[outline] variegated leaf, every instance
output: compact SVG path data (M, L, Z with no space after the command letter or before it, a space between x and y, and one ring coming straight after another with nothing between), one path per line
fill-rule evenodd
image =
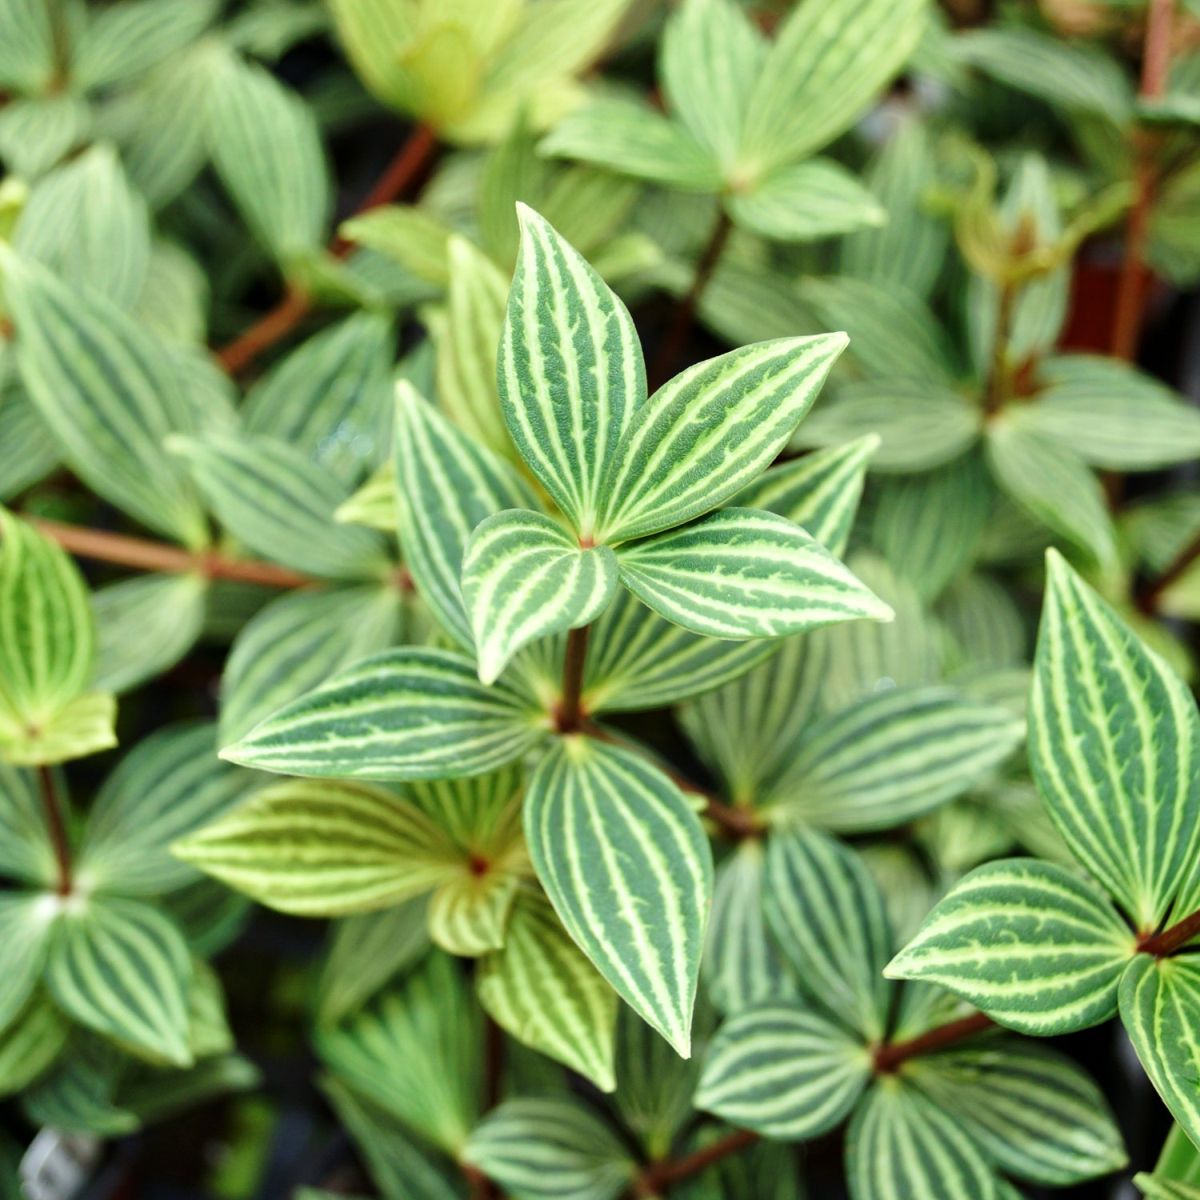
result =
M742 508L725 508L682 528L622 547L617 556L622 582L651 608L669 620L702 635L731 639L780 637L828 624L855 619L889 620L893 611L860 583L839 561L799 526L772 513Z
M1108 900L1094 886L1062 866L1033 859L1012 859L983 865L966 875L934 909L911 941L886 967L888 978L922 979L938 983L980 1008L1003 1026L1037 1036L1066 1033L1099 1023L1115 1013L1118 980L1135 951L1135 937Z
M787 242L814 241L884 224L887 216L876 199L850 172L832 160L818 158L775 168L753 190L733 194L727 202L728 212L738 225L764 237Z
M696 1107L770 1138L791 1141L811 1139L836 1125L852 1110L872 1074L872 1054L862 1039L828 1017L798 1005L777 1003L752 1006L727 1020L710 1047L695 1100Z
M576 735L561 739L540 764L529 783L524 804L526 839L539 877L568 932L617 992L685 1058L690 1055L692 1014L712 887L711 851L697 817L675 784L645 759L623 749Z
M67 1043L71 1028L71 1023L40 988L32 996L15 1019L0 1031L0 1097L20 1092L43 1075L59 1057Z
M19 769L0 762L0 875L33 887L49 890L57 880L57 867L55 854L47 826L45 810L36 775L33 771Z
M468 862L461 862L455 872L437 886L430 898L427 919L431 941L444 950L459 957L478 957L505 946L509 918L519 886L519 877L515 874Z
M1145 932L1157 927L1193 861L1200 832L1200 719L1188 688L1162 659L1145 647L1123 621L1052 551L1048 557L1048 580L1030 704L1030 759L1035 779L1058 828L1077 857Z
M494 683L514 653L529 642L590 623L607 607L617 586L617 559L607 546L586 547L547 516L534 512L508 509L486 519L471 534L462 562L462 594L475 637L480 681L486 684Z
M603 1091L611 1091L615 1085L613 1064L615 1028L618 1002L616 994L570 938L549 903L535 891L520 892L511 911L502 949L481 959L477 976L477 994L486 1012L512 1036L584 1075Z
M593 537L608 479L619 464L618 447L635 414L645 402L646 386L640 344L627 309L588 263L536 212L520 204L521 244L501 342L498 372L501 405L509 432L528 465L584 537Z
M453 651L407 648L375 655L343 670L262 722L239 742L221 751L222 757L261 770L312 777L396 780L464 777L492 771L518 758L543 737L542 718L522 695L502 683L485 688L478 682L473 662Z
M624 436L612 457L613 468L607 484L595 539L610 544L644 536L678 525L704 514L740 491L776 457L812 404L831 367L848 342L843 333L757 343L692 366L666 384L631 416Z
M0 892L0 943L4 946L5 968L0 980L0 1033L13 1023L29 1001L40 979L48 948L57 903L50 895L29 891Z

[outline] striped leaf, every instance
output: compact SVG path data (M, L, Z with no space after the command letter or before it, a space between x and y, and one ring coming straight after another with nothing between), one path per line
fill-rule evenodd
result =
M94 753L115 744L112 698L97 693L81 695L90 682L94 659L95 628L83 577L64 551L29 525L0 508L0 756L11 762L47 763Z
M847 1176L851 1200L1007 1200L982 1153L957 1122L958 1113L951 1117L892 1075L876 1084L855 1114L847 1135Z
M922 36L927 8L926 0L804 0L783 24L759 73L747 109L740 162L751 169L761 170L811 154L850 127L904 64Z
M350 493L334 475L311 461L301 449L274 438L234 432L197 439L171 438L168 447L186 460L196 484L224 526L251 549L276 562L322 577L359 579L383 574L390 567L382 538L370 531L336 522L333 514Z
M751 191L732 194L727 202L729 214L737 225L763 237L790 242L813 241L883 224L887 217L875 197L848 171L832 160L820 158L776 168Z
M417 968L342 1025L317 1028L314 1041L319 1055L337 1078L364 1099L379 1106L435 1146L457 1157L475 1124L481 1092L481 1030L478 1010L454 959L435 951Z
M810 726L795 744L792 758L762 802L770 820L782 825L805 822L846 834L891 828L925 813L968 790L1003 763L1021 743L1024 724L1003 708L977 703L946 687L896 688L877 693Z
M473 649L474 640L460 591L461 564L467 542L474 529L486 518L508 508L536 509L539 505L531 489L510 465L461 433L404 382L397 386L395 464L400 542L405 562L422 597L444 630L466 649Z
M1090 557L1102 568L1111 566L1118 560L1115 533L1100 483L1076 455L1006 419L990 423L985 444L988 465L999 486L1027 515Z
M386 533L396 534L397 530L396 497L396 482L393 466L389 461L376 469L334 512L335 520L341 523L360 525Z
M231 54L224 59L212 84L209 111L210 152L217 171L255 239L284 267L321 247L331 206L331 187L316 119L310 108L266 69Z
M892 951L892 939L881 893L856 854L836 840L810 829L775 833L768 841L764 883L764 909L769 927L803 990L845 1025L873 1041L882 1037L888 1013L889 987L881 972Z
M61 92L55 95L13 98L0 114L0 153L10 171L19 178L28 179L35 178L53 166L84 141L91 129L92 112L84 97L68 92Z
M1128 966L1120 981L1120 1017L1144 1070L1170 1112L1193 1143L1200 1142L1200 1100L1195 1083L1200 1069L1200 1056L1194 1035L1200 1018L1200 970L1189 955L1158 960L1139 954Z
M75 874L80 885L89 891L112 891L129 896L154 896L197 882L200 874L171 855L169 845L223 815L248 794L256 781L245 772L221 763L216 757L216 729L211 722L190 721L162 728L138 743L107 778L96 795L77 856Z
M107 1040L76 1029L51 1070L41 1077L33 1087L22 1096L22 1108L32 1122L59 1130L96 1137L118 1137L136 1131L140 1124L137 1115L120 1103L117 1094L122 1075L130 1065L130 1059Z
M1134 951L1135 937L1110 903L1094 886L1060 865L1030 859L1011 859L982 865L963 878L931 912L913 939L886 967L888 978L921 979L938 983L977 1006L1003 1026L1037 1036L1057 1035L1091 1026L1112 1017L1117 1004L1117 984Z
M1156 928L1194 858L1200 829L1200 720L1188 688L1053 551L1048 556L1048 584L1038 644L1030 706L1030 761L1034 776L1057 827L1077 857L1145 931Z
M508 509L482 521L471 534L463 556L461 590L474 633L480 680L487 685L495 681L515 652L531 641L591 623L607 607L617 586L617 558L607 546L585 547L552 519L537 512Z
M582 535L593 536L609 480L619 465L618 446L647 395L639 340L627 309L589 264L536 212L520 204L521 238L517 268L509 298L499 356L498 376L501 405L509 432L527 464Z
M304 916L338 916L388 907L431 889L453 873L459 858L445 834L419 810L387 790L366 785L319 781L287 780L258 791L248 801L173 845L174 855L273 909Z
M1146 1200L1200 1200L1200 1186L1190 1184L1163 1177L1156 1172L1152 1175L1144 1173L1135 1174L1133 1181Z
M622 582L641 600L665 618L696 633L714 637L738 639L785 636L831 623L862 618L888 621L892 610L864 587L839 561L799 526L775 514L742 508L725 508L683 528L623 547L617 556Z
M218 6L210 0L126 0L120 4L91 13L81 36L72 66L74 79L78 85L89 90L127 81L155 66L196 39L213 18Z
M624 1193L637 1172L637 1164L607 1125L581 1102L563 1096L548 1100L521 1097L505 1101L474 1130L465 1149L464 1160L495 1180L514 1200L615 1200Z
M56 72L56 43L53 12L37 0L8 0L0 9L0 79L5 87L17 92L40 92L49 86Z
M56 441L18 378L13 377L0 384L0 440L6 448L4 459L0 463L0 500L7 500L19 494L48 475L60 463L60 453ZM4 362L0 361L0 378L5 374ZM0 360L5 357L0 351Z
M58 879L55 855L47 829L43 802L35 774L0 763L0 876L38 888L49 889Z
M481 869L468 860L459 863L457 871L438 885L430 898L427 917L430 936L434 944L449 953L463 957L477 957L498 949L505 944L509 919L519 884L517 874L495 869Z
M71 1028L70 1023L40 989L28 1002L16 1019L0 1032L0 1096L8 1096L22 1091L44 1074L59 1057L67 1043Z
M793 1004L765 1004L749 1008L726 1021L710 1047L695 1100L696 1107L769 1138L788 1141L808 1140L834 1127L853 1109L872 1073L871 1052L862 1040L825 1016Z
M227 743L243 735L275 711L325 681L333 673L366 656L386 649L397 641L402 623L400 599L393 587L363 586L357 588L298 591L269 602L242 627L232 645L221 683L220 740Z
M538 715L523 696L502 683L485 688L478 682L473 662L452 651L406 648L377 654L341 671L304 696L284 706L235 744L222 750L222 757L260 770L319 778L351 778L392 780L454 778L482 774L516 760L542 738Z
M537 874L571 937L620 995L685 1058L690 1056L692 1014L712 885L711 851L696 815L674 783L643 758L617 747L576 736L561 739L543 760L529 782L524 804L526 838Z
M59 444L70 467L90 488L154 530L197 548L208 540L202 508L184 468L163 451L164 440L173 432L190 432L200 420L176 363L159 340L97 294L68 287L36 265L6 255L4 267L6 303L17 333L18 362L25 387Z
M861 497L867 466L879 444L877 436L867 435L856 440L815 452L771 468L734 497L736 506L772 512L800 525L833 554L840 557L844 554Z
M480 960L476 982L479 998L484 1010L513 1037L581 1073L603 1091L614 1090L614 1038L618 1004L616 994L572 941L550 905L537 893L527 889L518 895L509 918L503 949Z
M971 1046L918 1057L905 1068L905 1078L940 1109L954 1118L962 1129L1002 1171L1017 1178L1053 1187L1067 1186L1118 1170L1128 1162L1122 1138L1104 1095L1079 1067L1064 1055L1048 1047L1016 1038L999 1037Z
M741 490L773 460L792 435L848 339L841 333L757 343L690 367L661 388L631 416L627 430L612 458L596 540L612 544L643 536L684 523L711 510Z
M450 280L448 264L448 243L452 232L440 216L413 205L382 205L344 222L339 226L339 235L347 241L363 247L386 257L417 278L440 288L446 287Z
M171 668L187 654L203 631L208 584L199 573L172 575L144 575L109 584L92 593L91 602L96 628L96 658L90 684L97 689L123 693Z
M0 980L0 1033L12 1025L26 1005L40 979L47 952L55 910L55 902L50 896L36 893L15 891L0 894L0 942L5 948L5 971Z
M54 925L44 981L56 1004L75 1021L154 1061L182 1067L191 1065L192 1057L188 1044L187 996L192 974L192 959L178 926L147 903L115 896L93 895L64 905Z

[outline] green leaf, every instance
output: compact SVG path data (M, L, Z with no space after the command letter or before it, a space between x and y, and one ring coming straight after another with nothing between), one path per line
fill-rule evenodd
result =
M710 1047L695 1100L696 1107L767 1137L785 1141L807 1140L833 1128L852 1110L872 1073L871 1053L861 1040L830 1019L794 1005L770 1004L751 1007L727 1020Z
M333 1025L360 1009L389 982L415 964L428 950L430 944L426 924L426 902L423 896L378 911L347 917L335 923L317 986L316 1017L321 1024Z
M871 1040L881 1039L888 1013L889 986L881 973L892 951L892 939L880 891L855 853L836 840L812 830L788 830L769 837L764 880L764 911L770 928L805 993L844 1024Z
M776 168L751 191L733 193L726 203L731 217L737 225L767 238L792 242L813 241L883 224L887 216L877 201L850 172L831 160L813 159L798 164Z
M966 875L932 911L911 942L886 967L888 978L922 979L938 983L980 1008L1003 1026L1036 1036L1047 1036L1079 1030L1108 1019L1116 1009L1118 979L1135 951L1135 937L1105 896L1078 875L1059 865L1032 859L1011 859L984 865Z
M527 464L584 537L593 536L608 482L621 463L618 446L647 395L640 345L628 310L588 263L537 212L520 205L521 244L500 346L498 373L501 406L509 432Z
M50 83L56 71L56 47L53 11L39 0L7 0L0 8L0 80L6 88L19 93L35 93L43 91Z
M462 862L452 876L441 882L431 896L428 909L428 928L433 943L449 953L462 957L478 957L501 948L506 942L508 922L519 885L518 875L504 870L490 869L480 870L469 862Z
M1025 726L1004 709L974 702L947 687L897 688L875 694L810 726L796 742L792 758L761 803L769 820L783 825L801 821L846 834L892 828L934 809L983 780L1019 747Z
M339 235L348 241L365 247L385 256L419 279L443 288L451 281L448 257L448 246L452 231L441 218L433 213L412 205L383 205L343 222L339 228Z
M1161 1177L1156 1172L1153 1176L1142 1172L1134 1176L1133 1182L1147 1200L1200 1200L1200 1187Z
M548 902L534 891L523 891L517 896L508 921L503 948L481 960L477 976L478 997L485 1011L501 1026L520 1041L581 1073L603 1091L612 1091L615 1085L613 1062L618 997L572 941Z
M220 740L226 743L246 734L262 720L326 680L333 673L366 656L386 649L396 641L401 623L400 596L390 586L363 586L355 588L301 591L278 598L262 608L240 629L225 665L221 686Z
M609 547L584 547L556 522L538 512L506 510L480 522L467 543L462 566L462 596L471 621L477 648L479 677L486 685L495 681L515 652L531 641L591 623L607 607L617 586L617 559Z
M77 147L90 133L93 115L85 99L68 91L53 95L12 99L0 113L0 155L11 172L21 178L35 178L54 165L65 155Z
M113 896L94 895L68 901L60 912L53 931L45 977L46 985L56 1003L74 1020L155 1061L186 1067L193 1061L188 1045L187 994L192 972L192 959L178 926L147 903Z
M184 657L202 634L209 585L200 574L138 576L99 588L90 597L96 628L96 659L90 685L100 690L122 693L168 670Z
M1128 1160L1119 1130L1105 1098L1088 1076L1064 1054L1022 1039L1003 1037L916 1058L905 1069L905 1077L943 1112L954 1117L962 1129L1002 1171L1017 1178L1052 1187L1068 1186L1121 1169Z
M850 127L910 57L923 31L927 6L924 0L805 0L782 25L758 75L747 109L739 163L744 172L759 174L772 167L813 153Z
M0 1096L6 1096L23 1091L46 1072L64 1049L71 1027L68 1021L43 992L39 991L30 999L16 1019L0 1031Z
M338 916L396 905L439 884L454 870L458 855L444 833L422 812L385 789L350 783L288 780L258 791L244 804L174 844L172 853L222 882L279 911L308 916Z
M485 519L505 509L539 507L533 492L511 465L465 436L417 394L410 384L397 386L395 465L400 541L403 557L422 597L444 630L464 648L473 649L474 641L460 591L461 560L471 533Z
M1030 762L1034 777L1057 827L1074 853L1144 931L1155 929L1193 861L1200 829L1200 720L1188 688L1053 551L1047 557L1048 580L1030 703Z
M2 254L5 298L17 334L18 362L24 384L71 467L90 488L151 528L196 549L207 541L207 528L202 508L183 467L162 449L170 433L193 431L203 419L184 388L184 377L163 343L100 296L69 287L36 265Z
M331 187L318 128L311 109L267 70L230 54L223 60L213 83L209 108L210 153L217 170L252 234L284 268L321 247L331 206Z
M74 869L77 883L87 891L110 891L129 896L155 896L198 881L200 874L170 854L170 844L222 816L249 793L256 781L245 772L221 763L216 757L216 727L210 722L190 721L162 728L138 743L107 778L94 799Z
M1200 1101L1195 1083L1200 1069L1200 1057L1194 1035L1200 1015L1200 969L1189 956L1156 959L1140 954L1130 962L1120 981L1120 1017L1143 1067L1167 1108L1193 1143L1200 1141Z
M83 577L64 551L29 525L0 508L0 690L0 755L13 762L46 763L94 753L115 743L111 697L83 693L90 680L94 658L94 622Z
M742 508L725 508L685 527L623 547L617 556L622 582L652 609L678 625L707 636L738 639L785 636L827 624L862 618L888 621L892 610L864 587L838 560L799 526L775 514Z
M0 441L6 448L6 454L0 464L0 501L17 495L44 478L58 465L60 458L58 447L44 421L18 378L14 377L0 384ZM0 362L0 377L5 373Z
M42 798L33 771L16 769L0 762L0 875L36 887L50 888L57 880L56 858L47 828Z
M610 1129L583 1103L566 1097L544 1100L523 1097L505 1101L474 1130L465 1148L465 1161L483 1171L516 1200L615 1200L623 1194L637 1172L636 1162Z
M593 101L566 116L540 144L543 154L573 159L670 188L693 192L717 192L723 183L718 163L682 125L669 119L646 104L628 99L613 97Z
M1100 483L1073 452L1026 430L1010 420L992 421L985 442L988 465L1000 486L1029 516L1091 557L1101 567L1111 566L1118 558L1115 533Z
M847 1174L851 1200L1002 1200L1001 1188L984 1157L953 1116L948 1115L894 1077L879 1081L858 1109L847 1133Z
M453 959L435 951L414 971L341 1026L318 1028L315 1038L318 1053L338 1079L363 1098L379 1106L434 1145L457 1157L475 1124L481 1087L480 1014Z
M406 648L378 654L341 671L304 696L282 708L221 754L227 759L261 770L319 778L406 779L454 778L486 773L518 758L542 738L538 715L523 696L502 682L487 688L478 683L473 662L452 651Z
M698 819L676 785L647 761L621 748L575 736L564 738L547 754L529 782L524 804L526 838L536 871L569 934L619 994L685 1058L690 1055L692 1014L712 885L711 853Z
M656 392L634 415L615 455L613 473L607 484L597 540L612 543L645 536L701 516L737 493L773 460L792 435L848 339L841 333L757 343L690 367Z
M137 1130L141 1123L137 1115L119 1101L117 1091L132 1061L107 1040L76 1030L49 1072L45 1073L22 1097L23 1112L32 1123L68 1132L103 1137L119 1137Z
M196 39L214 16L217 6L212 0L125 0L90 13L72 65L72 77L76 85L89 90L124 82L146 71Z
M30 999L41 976L56 908L55 901L51 896L30 892L0 892L0 942L5 948L5 970L0 982L0 1033L13 1024Z
M251 549L276 562L322 577L358 579L380 575L389 567L383 541L376 533L336 522L333 514L350 492L330 473L312 462L301 449L271 437L234 432L197 439L170 438L167 446L186 460L196 483L224 526Z

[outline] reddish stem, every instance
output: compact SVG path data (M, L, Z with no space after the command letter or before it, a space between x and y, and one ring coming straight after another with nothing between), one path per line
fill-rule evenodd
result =
M1200 932L1200 911L1197 911L1175 924L1157 933L1143 936L1138 940L1137 947L1139 952L1149 954L1157 958L1167 957L1183 947Z
M881 1045L875 1052L874 1065L877 1073L889 1073L894 1071L903 1063L913 1058L935 1052L991 1028L995 1023L983 1012L978 1012L937 1027L908 1040Z
M657 1195L667 1190L673 1185L701 1172L717 1162L751 1145L758 1139L758 1135L748 1130L735 1130L722 1138L682 1158L654 1163L645 1168L633 1185L634 1195L647 1197Z
M569 631L564 658L562 692L556 711L556 727L562 734L578 731L583 717L581 698L590 627L586 625Z
M41 765L37 769L37 773L50 840L53 848L57 869L57 893L61 898L70 895L72 887L70 848L61 806L52 770L49 766Z
M1180 552L1167 568L1137 594L1136 599L1139 610L1149 615L1157 610L1158 603L1164 592L1185 575L1189 569L1200 557L1200 534Z

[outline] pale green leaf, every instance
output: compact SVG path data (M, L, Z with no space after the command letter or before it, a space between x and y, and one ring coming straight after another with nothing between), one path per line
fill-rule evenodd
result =
M77 85L86 89L101 88L126 81L148 70L197 38L216 13L218 6L213 0L122 0L104 8L91 10L72 64L72 76Z
M0 893L0 943L5 947L5 969L0 981L0 1034L14 1023L30 999L40 979L47 952L56 909L56 900L48 894L15 891Z
M753 190L733 193L726 202L731 217L740 226L764 237L789 242L814 241L884 224L887 216L878 202L850 172L831 160L819 158L777 168L765 177Z
M439 216L425 209L410 205L383 205L343 222L339 229L340 236L350 242L370 249L397 263L418 279L444 289L451 280L448 251L452 231Z
M16 1019L0 1032L0 1096L6 1096L23 1091L46 1072L63 1051L71 1028L70 1023L44 993L39 990L30 1000Z
M489 866L485 868L471 861L460 862L456 871L437 886L430 898L427 920L430 937L435 946L459 957L478 957L499 949L506 944L508 924L519 886L519 878L516 874Z
M46 822L42 798L34 772L13 767L0 762L0 875L34 886L48 888L57 881L57 865Z

